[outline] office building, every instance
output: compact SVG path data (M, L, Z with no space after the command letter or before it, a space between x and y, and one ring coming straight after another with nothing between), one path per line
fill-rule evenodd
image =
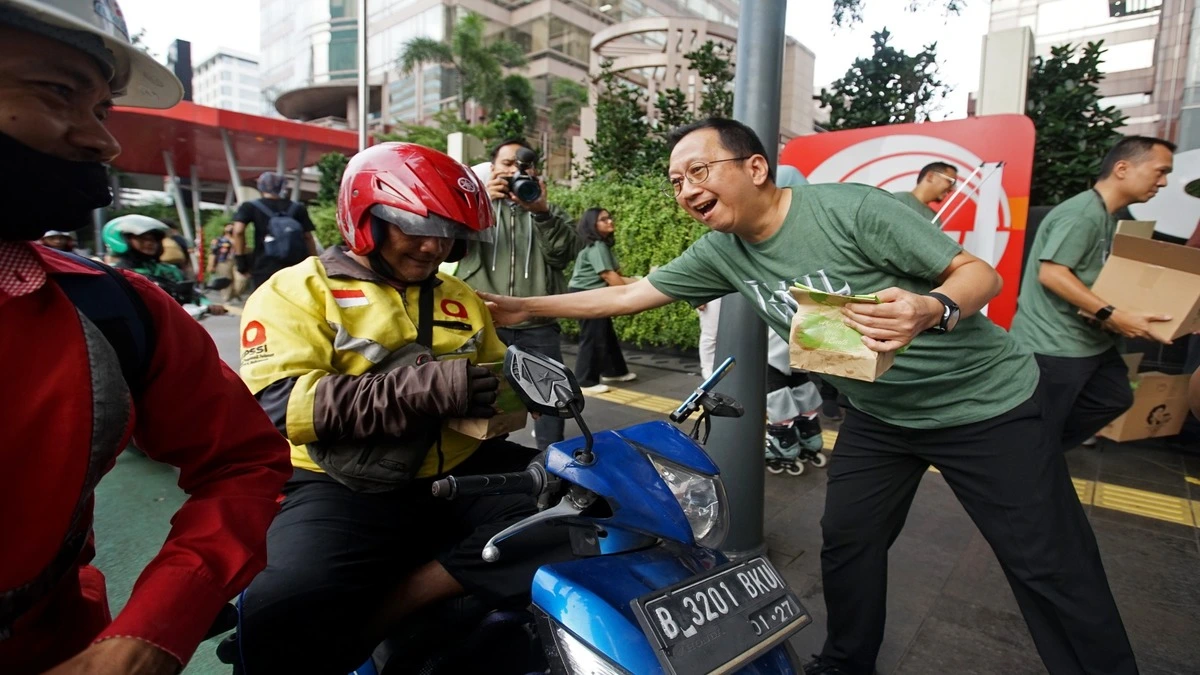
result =
M1103 40L1106 51L1100 68L1106 75L1099 88L1104 96L1102 104L1116 106L1126 117L1123 133L1150 135L1181 141L1183 145L1200 146L1200 56L1195 35L1200 35L1200 17L1196 11L1196 0L991 0L989 30L993 32L1025 26L1033 30L1035 55L1048 59L1051 47L1066 44L1080 44Z
M201 105L258 115L268 115L272 113L263 95L259 74L259 64L255 58L247 54L223 49L209 57L195 67L192 82L194 91L193 98L194 102Z

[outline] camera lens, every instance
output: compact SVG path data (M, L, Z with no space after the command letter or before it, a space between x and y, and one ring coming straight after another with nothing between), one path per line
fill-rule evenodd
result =
M523 202L529 203L537 201L541 196L542 192L539 183L534 179L525 175L519 174L510 178L509 184L511 192L515 195L516 198Z

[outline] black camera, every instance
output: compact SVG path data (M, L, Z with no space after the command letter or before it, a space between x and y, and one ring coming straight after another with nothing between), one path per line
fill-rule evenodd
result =
M542 195L541 187L536 178L529 175L528 171L535 166L537 159L536 152L521 146L516 152L515 157L517 169L517 173L507 179L510 192L519 200L526 203L536 202Z

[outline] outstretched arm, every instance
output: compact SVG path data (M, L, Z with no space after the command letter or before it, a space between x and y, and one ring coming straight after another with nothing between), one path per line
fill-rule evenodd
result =
M534 317L588 319L633 314L670 304L675 299L657 290L646 278L635 283L567 294L522 298L495 295L479 292L480 296L486 301L495 323L499 326L515 325Z

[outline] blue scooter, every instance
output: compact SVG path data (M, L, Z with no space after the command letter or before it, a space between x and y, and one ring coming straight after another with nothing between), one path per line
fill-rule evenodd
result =
M556 361L510 345L503 364L506 378L531 412L576 419L583 436L551 445L543 463L534 463L525 472L445 478L432 484L433 496L448 499L469 495L529 494L543 509L496 534L482 552L485 562L500 560L505 540L528 528L557 524L568 526L575 560L542 566L534 575L529 612L493 612L490 618L463 632L455 651L513 645L512 632L504 639L480 637L496 627L524 626L530 645L542 654L533 668L523 663L514 672L548 672L554 675L622 675L740 673L747 675L800 674L802 665L786 640L812 621L808 613L765 555L732 562L717 550L728 530L728 506L718 468L698 444L707 440L711 417L737 417L744 411L735 400L712 390L734 364L730 357L669 416L678 424L700 411L690 437L662 420L593 435L583 420L584 397L572 372ZM398 664L378 652L355 675L400 672L455 672L456 668L437 668L436 659ZM400 651L411 651L420 639L400 639Z

